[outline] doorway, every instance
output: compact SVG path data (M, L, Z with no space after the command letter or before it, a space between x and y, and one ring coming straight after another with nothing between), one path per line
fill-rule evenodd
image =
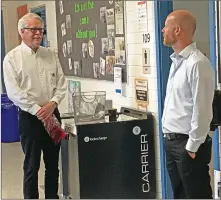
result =
M46 30L47 25L46 20L46 9L45 5L41 6L35 8L31 8L30 12L34 13L40 16L42 19L44 23L44 29ZM41 46L46 47L48 46L47 41L47 31L45 31L43 37L43 39L41 43Z

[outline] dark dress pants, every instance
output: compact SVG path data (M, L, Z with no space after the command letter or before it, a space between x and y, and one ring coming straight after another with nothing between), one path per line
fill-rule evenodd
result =
M23 171L24 169L23 189L24 199L39 199L38 184L38 174L40 166L41 156L41 152L43 152L43 158L45 166L45 199L59 199L58 192L58 188L59 168L58 170L59 156L60 144L56 145L54 143L46 131L41 121L37 119L37 117L30 114L26 112L19 110L19 130L21 141L21 145L25 156L24 160ZM57 108L54 113L57 117L60 122L60 116Z
M199 148L194 159L190 157L188 153L185 149L186 144L188 139L188 136L172 140L164 139L165 150L166 154L166 162L167 168L171 182L172 187L175 200L176 199L212 199L212 191L210 183L209 165L211 158L212 140L210 136L208 136L203 144Z

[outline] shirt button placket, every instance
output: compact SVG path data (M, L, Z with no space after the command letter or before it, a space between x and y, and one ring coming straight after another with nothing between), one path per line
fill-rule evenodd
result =
M37 58L37 64L38 66L40 79L41 85L42 90L44 95L46 96L47 94L47 90L44 76L43 69L42 65L41 64Z

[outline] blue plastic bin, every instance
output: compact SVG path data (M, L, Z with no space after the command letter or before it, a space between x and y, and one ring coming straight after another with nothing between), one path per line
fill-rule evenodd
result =
M7 94L1 94L1 142L4 143L16 142L20 141L18 127L18 110L16 106L13 103L7 96Z

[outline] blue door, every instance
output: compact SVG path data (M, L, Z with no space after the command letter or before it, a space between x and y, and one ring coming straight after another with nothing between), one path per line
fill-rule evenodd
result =
M155 21L156 46L157 68L157 76L158 98L158 108L159 124L160 146L161 168L162 193L162 199L172 199L173 195L170 180L167 172L165 158L165 154L163 146L163 136L161 124L161 121L163 109L167 83L171 62L170 56L172 53L172 49L167 47L163 45L162 36L162 32L161 32L164 26L166 18L173 10L173 1L154 1Z

